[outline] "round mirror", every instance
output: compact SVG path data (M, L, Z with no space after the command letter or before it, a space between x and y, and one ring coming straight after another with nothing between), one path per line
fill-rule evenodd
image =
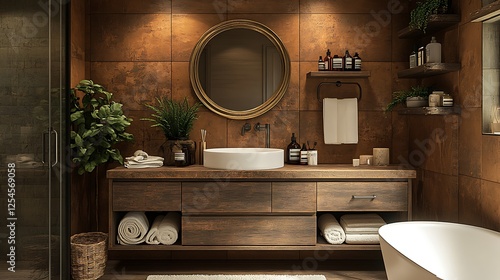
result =
M273 108L281 99L287 90L290 78L290 58L282 42L274 32L263 24L249 20L238 19L223 22L209 29L200 39L193 50L190 61L190 80L196 95L204 105L212 111L222 116L232 119L250 119L263 114Z

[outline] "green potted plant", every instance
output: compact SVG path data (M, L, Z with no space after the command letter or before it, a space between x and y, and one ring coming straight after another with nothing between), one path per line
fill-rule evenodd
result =
M429 19L432 14L438 14L438 13L442 14L448 12L448 0L423 0L425 1L420 1L416 3L416 7L410 12L410 20L409 27L412 29L417 29L422 30L425 34Z
M161 98L156 98L156 104L145 104L146 107L153 111L150 118L143 118L142 120L153 122L152 127L159 127L163 132L167 141L161 146L164 153L164 164L168 166L175 165L175 153L182 150L183 148L187 148L189 153L187 165L195 163L195 157L196 147L195 142L189 139L189 135L193 127L194 122L197 118L197 112L201 104L197 103L191 106L190 106L186 97L183 101L173 101L166 97Z
M414 86L409 89L405 90L400 90L393 93L393 98L387 106L385 110L386 112L391 111L396 105L401 104L406 104L407 107L422 107L428 104L427 100L429 95L431 91L428 87L420 86Z
M98 165L113 161L117 161L123 165L123 158L118 149L112 147L119 142L133 140L133 135L124 131L131 123L132 119L126 117L123 112L121 104L110 100L113 95L100 85L95 83L91 80L82 80L76 87L71 90L70 120L72 129L70 137L70 146L72 153L72 162L78 165L78 172L80 175L86 172L91 173ZM78 92L84 93L80 101Z

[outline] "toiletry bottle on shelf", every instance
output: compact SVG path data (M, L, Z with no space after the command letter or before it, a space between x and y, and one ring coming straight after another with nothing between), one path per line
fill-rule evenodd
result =
M426 63L425 54L425 49L423 46L418 48L417 57L417 66L420 66L425 64Z
M182 148L183 149L174 151L174 154L175 166L180 167L187 166L190 164L189 161L189 157L190 157L188 148L186 146L182 145Z
M346 50L345 53L345 55L343 59L344 69L344 71L352 71L352 67L353 65L352 60L352 56L350 55L348 50Z
M325 66L325 70L332 70L331 55L331 53L329 49L328 49L326 53L326 55L324 59Z
M319 56L318 65L318 71L322 71L326 70L325 67L325 63L323 59L322 60L322 56Z
M353 58L354 62L353 63L353 70L357 71L361 71L362 60L361 59L358 53L356 51L355 54Z
M435 37L432 37L431 41L426 46L425 50L426 62L431 63L440 63L441 61L441 44L436 41Z
M413 68L417 66L417 56L415 51L412 51L412 52L409 57L409 67L412 68Z
M304 142L300 151L300 164L303 165L307 165L308 161L308 151Z
M295 133L292 133L291 142L287 147L287 163L292 164L299 164L300 162L300 155L301 147L296 141Z
M334 55L332 59L332 70L335 71L343 71L343 58L338 56L339 55Z

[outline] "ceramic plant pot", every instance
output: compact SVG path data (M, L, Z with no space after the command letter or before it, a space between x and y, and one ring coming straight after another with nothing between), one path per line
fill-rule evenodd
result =
M423 97L407 97L406 102L406 107L410 108L419 107L425 107L428 103L427 98Z
M175 166L175 152L181 151L183 147L187 148L189 152L188 159L188 164L186 165L191 165L196 163L196 143L192 140L167 140L162 144L161 149L163 153L164 161L165 166Z

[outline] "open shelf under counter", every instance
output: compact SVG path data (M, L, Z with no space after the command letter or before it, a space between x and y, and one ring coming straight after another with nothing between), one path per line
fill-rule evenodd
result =
M428 63L412 68L402 70L398 72L398 78L420 78L438 75L452 72L459 71L461 67L461 63Z
M356 251L380 250L380 245L360 244L345 244L333 245L326 243L319 243L314 246L260 246L256 245L248 246L223 246L217 245L197 246L175 245L118 245L110 247L109 250L114 251L156 251L160 250L167 251L217 251L233 250L256 251L264 251L269 250L273 251L277 250L284 251L290 250L294 251L299 250L307 251L322 250L333 250Z
M452 114L459 115L461 112L461 108L457 106L454 106L450 107L423 107L405 108L398 111L399 114L404 115L454 115Z
M361 78L370 77L372 72L363 70L361 71L312 71L307 73L307 77L328 78Z
M398 32L398 38L402 39L407 38L415 38L424 36L429 34L435 31L441 30L452 26L460 22L460 15L456 14L434 14L429 17L428 25L425 33L421 30L417 29L413 29L409 27L404 28Z

